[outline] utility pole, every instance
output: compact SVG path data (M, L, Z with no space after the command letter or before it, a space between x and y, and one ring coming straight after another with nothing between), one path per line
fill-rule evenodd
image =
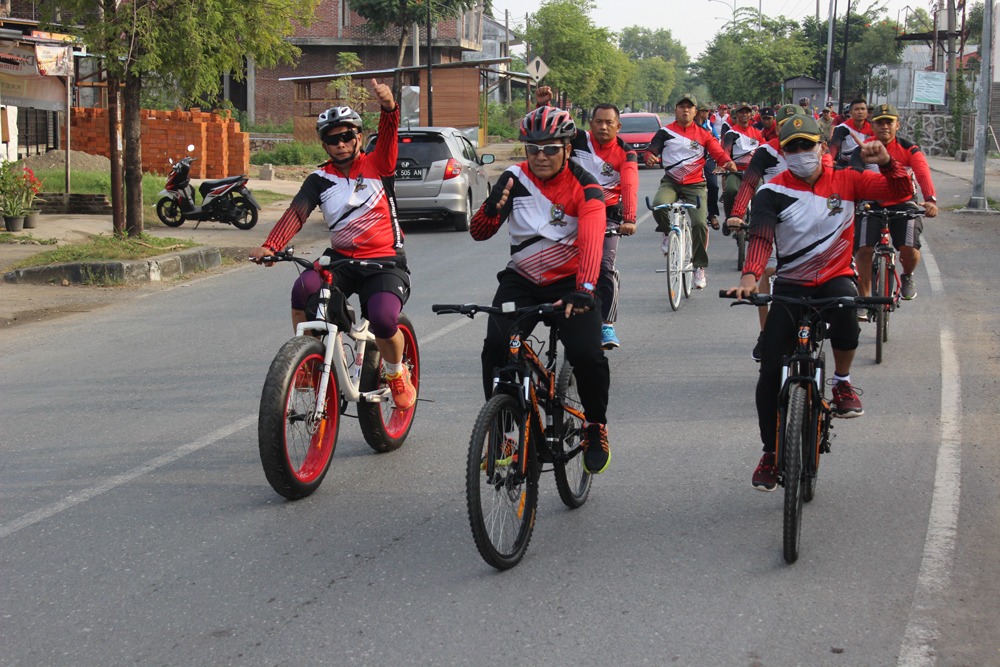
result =
M972 194L967 204L967 209L979 211L989 211L988 203L985 193L985 163L987 148L987 128L989 124L989 105L992 86L992 64L994 55L993 32L994 16L993 0L984 0L983 32L980 52L981 56L980 75L980 90L977 102L977 111L974 142L974 164L972 186Z
M950 103L957 90L957 78L956 55L955 41L956 29L956 11L955 0L947 0L947 42L948 94Z
M834 28L836 12L836 0L830 0L830 7L828 25L828 38L826 59L825 80L825 95L823 103L825 108L827 103L831 98L831 77L832 57ZM838 107L837 113L840 114L840 108Z
M845 78L847 66L847 54L851 5L851 0L848 0L847 9L845 15L845 19L844 42L842 54L842 61L840 73L840 78L838 102L838 111L843 109L845 86Z
M505 9L505 19L504 23L505 27L505 56L510 58L510 41L509 18L509 11ZM511 63L508 61L507 66L508 76L506 77L505 92L505 103L510 104L512 100L511 81L509 74L511 70Z
M426 41L427 46L426 50L427 66L427 122L428 126L433 126L432 79L432 61L431 38L432 23L431 22L431 4L432 0L426 0L427 4L427 13L426 30L427 34Z

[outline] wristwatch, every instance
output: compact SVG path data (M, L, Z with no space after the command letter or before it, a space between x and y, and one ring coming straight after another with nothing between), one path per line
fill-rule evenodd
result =
M925 198L925 202L936 203L937 201L936 197L932 197L927 197Z

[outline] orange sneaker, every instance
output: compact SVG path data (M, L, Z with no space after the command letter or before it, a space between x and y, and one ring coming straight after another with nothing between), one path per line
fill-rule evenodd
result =
M393 400L397 409L402 410L409 410L414 404L417 397L417 393L412 383L408 369L405 365L401 372L395 375L386 375L386 376Z

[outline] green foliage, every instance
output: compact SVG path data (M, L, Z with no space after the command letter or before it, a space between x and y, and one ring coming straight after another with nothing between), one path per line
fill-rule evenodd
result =
M658 55L638 61L636 65L636 73L630 99L646 101L654 104L657 110L670 106L671 102L671 96L676 80L676 69L673 62L668 62Z
M357 110L365 109L365 103L370 99L371 94L363 81L356 81L348 77L342 77L331 81L327 86L327 94L329 98L341 101L345 106L349 106ZM337 58L336 73L346 73L364 70L361 60L355 52L339 52Z
M142 259L159 255L175 250L193 247L197 245L196 241L160 237L144 234L134 237L124 238L102 235L94 236L88 242L70 244L36 254L17 263L11 268L20 268L65 262Z
M649 28L636 25L625 28L619 36L619 45L622 51L634 60L642 60L659 56L665 62L672 62L678 67L685 67L689 62L689 57L686 49L680 41L673 38L670 30L664 29L653 30Z
M516 140L519 136L519 124L523 115L523 104L508 104L490 103L487 110L488 118L488 134L500 136L503 140Z
M315 165L326 162L329 158L321 144L317 142L304 143L300 142L287 142L274 145L274 149L257 153L251 157L251 163L257 165L265 164L284 165Z
M241 122L241 129L245 132L259 134L292 134L294 131L294 121L290 119L284 123L277 124L270 120L265 121L252 124Z
M368 20L366 30L374 36L390 31L397 37L399 46L397 66L402 65L406 43L411 27L415 23L425 26L429 7L425 2L430 2L430 13L434 24L442 19L458 17L463 11L471 10L475 5L475 0L350 0L350 9Z

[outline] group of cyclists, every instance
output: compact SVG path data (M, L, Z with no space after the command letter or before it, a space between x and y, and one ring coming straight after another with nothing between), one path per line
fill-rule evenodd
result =
M794 296L853 296L868 289L873 231L855 227L855 207L863 200L894 207L916 205L914 178L919 185L927 218L937 214L929 169L918 146L897 136L899 113L891 104L869 107L863 99L851 102L850 118L835 127L828 109L816 115L802 104L760 109L744 103L711 107L684 93L675 101L674 121L660 128L649 145L645 165L664 169L653 202L666 205L681 198L698 206L690 209L695 288L706 287L708 226L720 229L717 173L724 175L722 195L726 231L742 226L752 199L747 260L739 283L727 291L741 298L763 289ZM615 264L618 237L636 232L638 177L637 153L619 137L620 111L614 104L598 104L590 115L589 130L580 129L568 111L552 106L552 91L544 86L536 90L536 107L520 121L520 136L526 159L503 172L472 220L470 231L475 240L491 239L506 222L510 239L510 260L499 274L493 305L555 303L560 309L554 323L575 374L586 419L581 443L584 469L593 475L605 471L612 460L607 425L610 369L605 352L621 345L614 328L620 284ZM317 133L330 159L309 176L262 246L250 254L257 262L285 247L317 205L330 231L332 258L390 259L396 268L338 268L335 279L342 292L359 294L363 314L370 321L395 405L407 410L417 398L403 359L397 319L409 295L408 271L389 181L395 174L399 109L388 86L371 80L381 110L378 142L370 155L363 152L361 116L349 107L332 107L318 116ZM794 342L796 316L782 305L761 314L761 332L753 357L761 362L756 399L763 454L752 476L753 488L768 491L776 489L775 447L781 358ZM849 374L859 336L858 313L838 308L827 315L835 365L833 407L836 416L853 417L864 413ZM899 219L891 231L901 255L903 299L917 296L912 276L919 260L920 219ZM495 370L506 362L510 320L491 315L481 355L483 390L490 398ZM309 304L319 286L317 277L306 270L292 288L292 326L308 317ZM666 215L653 211L658 232L669 232Z

